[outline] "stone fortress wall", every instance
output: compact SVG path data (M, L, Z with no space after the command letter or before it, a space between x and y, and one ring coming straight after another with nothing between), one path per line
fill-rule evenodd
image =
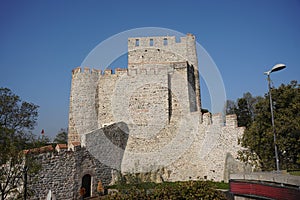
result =
M112 169L97 160L83 147L78 146L70 150L64 149L57 151L50 146L47 150L36 155L37 163L41 165L41 169L35 177L28 177L28 181L27 185L30 196L28 199L33 200L46 199L49 190L57 199L80 199L79 192L82 185L82 180L85 175L88 175L92 177L90 184L91 194L93 195L97 194L97 185L100 180L105 185L111 184L111 175Z
M128 106L122 102L112 103L112 98L117 99L116 95L132 95L131 101L145 100L150 101L146 94L153 97L153 91L157 91L156 95L161 102L148 102L154 105L163 103L166 110L165 114L170 119L171 111L176 108L168 102L171 98L168 90L177 91L181 94L181 99L189 99L191 108L186 108L186 110L201 111L200 96L200 90L197 59L195 45L195 37L189 34L187 37L182 37L180 42L176 42L174 37L152 37L153 41L153 46L151 46L151 38L129 38L128 43L128 69L116 69L114 74L108 69L103 72L99 70L91 69L85 67L83 72L80 67L73 70L72 75L72 81L70 101L69 122L69 142L80 141L80 135L102 127L106 124L114 123L117 119L112 115L118 115L113 111L124 110L123 106ZM127 94L133 90L137 95L143 90L144 96L135 100L134 94ZM137 108L133 107L132 110L140 109L144 105L136 106L143 103L133 102ZM149 85L147 86L147 82L154 83L153 87ZM158 116L146 116L150 118L154 119ZM148 88L137 88L140 85ZM116 105L119 108L111 108ZM164 116L160 112L159 116ZM138 46L135 45L139 41ZM187 84L189 79L191 82Z
M88 141L94 141L93 146L96 148L90 149L85 147L81 147L80 143L76 142L71 143L68 149L67 145L61 144L56 145L55 150L51 145L37 149L27 150L26 154L33 154L37 164L40 164L40 171L33 177L28 177L28 190L31 195L30 200L46 199L49 190L58 199L80 199L79 192L82 186L86 188L87 196L96 196L98 183L101 182L104 187L113 183L116 181L116 169L120 169L122 159L128 138L127 127L124 123L116 123L101 129L94 131L89 134ZM116 152L111 149L107 148L108 141L121 150ZM102 162L106 159L99 159L99 153L103 156L108 156L110 163ZM97 142L99 142L99 138L106 138L105 144L101 139L101 149L97 148ZM95 150L97 150L97 154L95 154Z
M236 161L237 153L241 148L238 144L238 139L243 133L243 128L237 127L236 116L226 116L226 125L221 115L201 114L201 105L198 63L196 52L195 37L188 33L186 37L181 37L179 42L175 37L144 37L128 39L128 69L122 69L108 70L103 71L86 68L83 71L80 67L73 70L70 102L68 143L79 142L89 150L95 152L104 151L107 146L93 145L96 138L89 140L89 134L93 134L98 130L108 125L120 122L124 123L128 128L128 138L121 165L121 172L127 173L159 172L162 180L177 181L193 179L206 179L219 181L228 179L228 173L244 170L242 165Z

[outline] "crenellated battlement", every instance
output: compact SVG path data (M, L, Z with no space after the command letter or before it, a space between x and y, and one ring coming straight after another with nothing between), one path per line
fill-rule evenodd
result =
M219 126L223 126L235 128L238 127L237 116L235 114L227 115L225 117L225 122L223 116L221 113L217 113L212 115L211 113L204 113L203 116L203 122L205 125L209 125L211 124Z
M128 73L128 69L126 68L116 68L115 70L115 74L120 75L127 74Z
M211 113L209 112L205 113L204 113L202 117L202 123L205 125L210 125L212 123L211 118Z
M215 113L217 114L213 114L212 117L212 124L223 126L224 126L224 121L222 113Z
M83 67L83 70L80 66L72 70L72 75L78 74L80 73L91 74L95 74L97 75L102 74L102 70L92 69L91 69L88 67Z
M195 40L195 36L191 34L186 34L188 35L184 37L180 37L177 41L175 36L162 36L156 37L158 36L152 37L139 37L129 38L128 41L128 50L130 51L134 49L147 48L165 48L177 46L181 46L179 45L185 46L188 38L194 40Z
M224 121L221 113L212 114L209 112L205 113L203 115L202 121L203 119L202 123L204 123L206 125L211 125L224 126Z
M237 127L238 127L237 117L236 114L232 114L230 115L226 115L226 126Z
M72 73L73 75L82 73L83 74L92 74L105 76L110 75L122 75L127 73L128 71L128 69L126 68L116 68L115 70L109 69L105 69L104 71L92 68L91 70L89 67L78 67L74 69L73 68Z
M72 74L73 76L79 74L90 74L102 76L119 75L126 75L124 74L131 75L140 75L138 74L145 75L149 75L164 74L171 73L175 70L183 70L187 69L187 63L185 62L180 62L176 63L165 63L165 65L158 64L157 66L149 66L141 68L133 68L129 70L128 68L117 68L113 70L111 69L105 69L104 71L96 69L91 69L88 67L78 67L72 70Z

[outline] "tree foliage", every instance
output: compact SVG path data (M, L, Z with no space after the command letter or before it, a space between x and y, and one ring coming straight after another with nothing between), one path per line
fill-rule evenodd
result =
M225 110L227 115L234 114L235 114L236 104L233 100L227 100L226 102L226 106Z
M293 81L287 85L282 84L279 88L275 88L271 89L273 104L275 125L275 129L277 140L278 151L281 169L300 169L300 89L297 81ZM253 120L247 128L242 139L242 145L249 149L240 153L240 157L245 161L253 159L254 155L258 157L261 166L263 170L271 170L275 169L274 147L270 108L269 94L265 94L264 98L260 98L255 105L253 114Z
M23 153L24 149L35 147L36 139L30 132L34 127L39 113L37 112L38 106L21 100L19 96L15 95L9 88L0 88L0 191L1 199L5 199L7 196L12 195L17 196L20 192L20 187L24 177L24 170L29 173L35 173L38 168L36 166L34 162L31 162L31 158Z
M253 121L255 116L255 106L260 99L262 99L262 97L253 97L251 93L247 92L248 93L244 93L242 98L238 98L236 102L235 102L231 100L227 100L226 110L226 114L235 114L237 115L238 125L240 127L244 126L245 127L249 127Z
M54 140L54 143L59 144L67 144L68 136L67 130L65 129L61 129L60 131L56 136Z
M10 89L6 88L0 88L0 126L12 130L16 133L20 134L26 130L32 130L36 124L36 122L38 115L38 111L37 113L38 106L24 101L21 101L20 97L14 94Z

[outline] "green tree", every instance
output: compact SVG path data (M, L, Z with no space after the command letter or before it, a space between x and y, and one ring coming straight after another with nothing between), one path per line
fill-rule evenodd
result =
M300 167L300 112L300 89L297 81L293 81L287 85L282 84L279 88L275 88L271 90L272 94L274 112L275 128L277 139L278 150L281 169L299 169ZM259 99L255 106L254 114L254 119L250 126L245 131L241 144L249 149L239 153L241 158L245 161L253 160L253 156L257 156L263 170L271 170L275 169L274 147L269 98L269 94L266 94L264 98Z
M0 88L0 126L8 129L13 130L13 134L23 134L25 130L32 130L36 124L36 122L38 115L38 111L37 113L38 106L24 101L21 101L20 97L14 94L13 94L11 90L7 88Z
M253 121L256 113L255 112L255 106L260 99L262 99L263 98L258 96L254 98L250 92L246 92L248 93L244 93L242 98L238 98L235 102L231 100L227 100L226 109L226 114L235 114L237 115L238 125L239 126L249 127Z
M235 114L236 107L236 103L232 100L227 100L226 103L226 113L227 115L234 114Z
M9 195L17 196L20 192L20 187L23 181L25 171L29 173L34 173L37 167L33 167L34 162L27 162L31 158L23 153L23 150L34 144L34 137L30 131L34 128L39 113L37 112L38 106L21 100L19 96L15 95L9 88L0 88L0 191L1 199L5 199Z
M249 108L249 105L246 99L244 98L240 98L239 100L238 98L237 105L238 105L236 109L235 110L236 116L237 114L238 126L240 127L245 126L243 127L247 127L251 124L252 120L251 112Z
M59 144L67 144L68 136L67 130L65 129L61 129L60 131L56 136L54 140L54 143Z

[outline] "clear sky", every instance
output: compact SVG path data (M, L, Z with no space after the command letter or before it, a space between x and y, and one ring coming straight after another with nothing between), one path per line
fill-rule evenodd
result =
M8 87L25 101L32 102L40 106L39 111L38 125L33 133L39 134L45 128L45 134L51 137L55 136L60 129L68 127L68 115L71 78L71 70L81 64L90 51L102 41L115 34L130 29L144 27L160 27L172 29L184 33L193 33L198 41L208 52L216 64L223 79L226 91L227 99L235 100L248 91L255 95L264 95L267 91L267 82L263 72L269 70L275 63L285 63L288 67L282 71L272 74L272 79L276 88L282 83L288 84L291 80L300 80L300 0L217 0L203 1L199 0L171 1L141 1L89 0L85 1L69 0L42 0L32 1L0 0L0 87ZM204 88L201 92L203 99L203 107L209 108L210 104L207 92Z

